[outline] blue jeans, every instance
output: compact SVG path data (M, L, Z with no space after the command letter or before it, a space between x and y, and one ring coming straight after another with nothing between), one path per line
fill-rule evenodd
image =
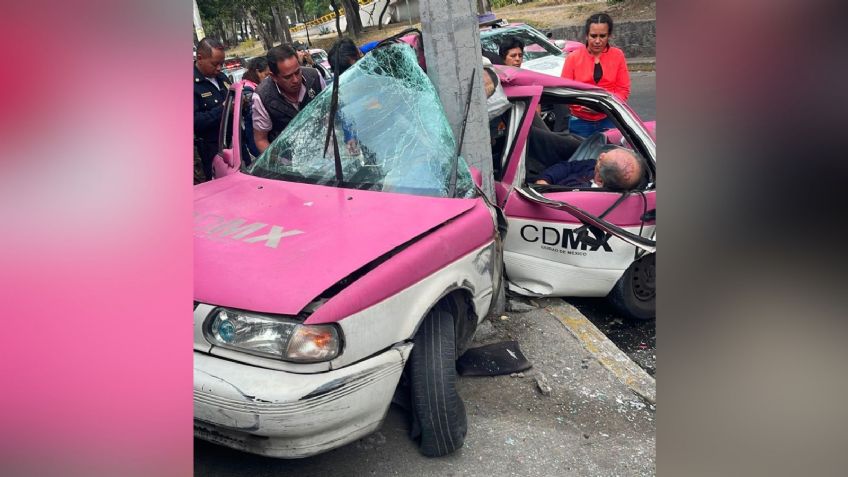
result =
M586 138L594 133L602 130L616 128L615 124L607 117L599 121L588 121L572 116L569 120L569 132Z

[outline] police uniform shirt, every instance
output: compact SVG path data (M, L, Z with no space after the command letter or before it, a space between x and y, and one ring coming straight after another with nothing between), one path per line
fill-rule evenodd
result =
M202 75L195 65L194 70L194 132L196 137L204 140L216 142L222 111L221 107L225 100L230 84L229 79L222 73L218 73L213 80Z

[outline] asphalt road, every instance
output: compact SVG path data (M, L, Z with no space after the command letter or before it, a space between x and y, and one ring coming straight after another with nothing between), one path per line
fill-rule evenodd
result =
M643 121L647 121L656 120L656 72L631 72L631 92L628 103L639 115Z

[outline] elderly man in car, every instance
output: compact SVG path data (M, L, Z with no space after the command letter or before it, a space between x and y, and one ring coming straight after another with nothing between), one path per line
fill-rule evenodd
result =
M617 191L631 190L638 187L643 177L643 168L642 164L633 152L628 149L618 147L614 147L600 153L596 160L567 161L557 163L545 170L535 182L537 184L552 184L573 187L600 187Z

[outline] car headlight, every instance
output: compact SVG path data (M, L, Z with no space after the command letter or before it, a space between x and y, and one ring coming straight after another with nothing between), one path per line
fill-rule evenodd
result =
M209 316L204 327L204 335L214 345L261 356L303 363L327 361L338 356L341 346L340 331L336 325L306 325L294 320L217 307Z

